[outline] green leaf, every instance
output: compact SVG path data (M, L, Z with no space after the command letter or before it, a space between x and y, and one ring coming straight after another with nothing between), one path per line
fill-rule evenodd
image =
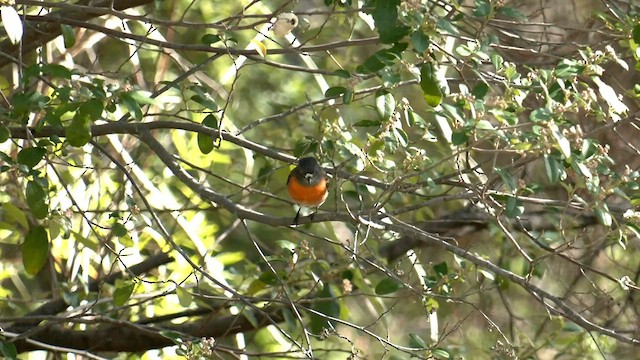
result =
M416 31L411 35L410 39L411 43L416 51L420 53L424 52L428 49L430 45L430 41L429 37L422 32L420 31Z
M640 45L640 24L635 24L632 31L632 38L634 42L638 45Z
M27 203L32 212L33 216L37 219L43 219L47 216L49 211L47 199L47 195L45 191L42 186L35 181L28 181L26 188L26 197Z
M555 123L551 123L549 127L550 127L552 136L556 139L560 151L566 159L570 159L572 155L571 150L571 145L568 139L564 135Z
M35 226L29 230L22 245L22 258L24 267L26 272L31 275L35 275L40 271L47 261L49 254L49 241L47 232L43 226Z
M211 152L215 147L215 140L213 136L199 132L197 135L197 140L198 146L200 150L203 154L207 154ZM217 129L218 127L218 120L216 116L212 114L208 114L203 120L202 125L212 128Z
M490 57L492 63L494 67L497 71L499 71L503 69L504 59L498 54L492 54Z
M126 280L118 279L115 284L116 288L113 294L113 302L115 306L122 306L128 301L132 294L135 287L135 283L130 280Z
M613 223L613 219L611 214L606 204L601 204L595 208L595 213L598 220L602 225L609 227L611 227Z
M409 344L411 347L425 349L423 348L427 348L427 345L425 341L417 334L413 333L409 333L409 337L410 339Z
M457 146L466 144L468 140L467 130L462 130L464 131L457 131L452 133L452 136L451 141L452 145Z
M353 100L354 96L354 92L351 90L347 90L343 95L342 99L344 104L350 104Z
M63 38L65 48L68 49L74 46L75 45L76 39L75 35L74 28L69 25L63 24L61 24L61 31Z
M559 161L555 157L545 154L544 157L545 171L546 169L547 176L551 184L557 184L564 176L564 169Z
M555 75L559 78L563 78L574 77L582 73L585 67L576 61L572 60L563 59L560 63L555 70Z
M132 97L130 93L125 92L120 94L120 104L126 108L129 114L137 120L141 120L143 116L142 110L137 101Z
M348 79L351 78L351 73L348 71L341 69L334 71L333 74L340 77Z
M222 40L222 39L219 35L215 34L206 34L201 37L201 41L202 43L207 45L211 45L218 42Z
M439 17L438 21L437 22L437 28L449 33L450 34L455 35L459 34L458 28L451 23L451 22L447 20L443 17Z
M119 237L124 236L128 234L128 231L124 225L118 222L117 222L113 224L112 227L113 234Z
M382 121L378 120L374 120L364 119L366 120L361 120L352 125L355 127L376 127L381 125L382 123Z
M506 202L506 213L507 217L512 218L516 218L524 213L524 206L522 206L519 200L515 197L509 196Z
M176 289L176 294L178 298L180 305L184 307L189 307L191 304L193 300L193 295L188 291L179 285Z
M102 115L104 108L104 104L102 100L95 98L93 98L81 104L78 109L78 112L88 115L90 121L94 121L99 119Z
M375 4L375 8L372 14L376 27L380 35L380 41L383 43L394 43L401 39L408 34L409 28L405 26L400 26L397 24L398 14L398 7L400 3L400 0L378 0Z
M475 0L474 5L473 16L485 18L489 17L492 11L492 7L489 1L485 0Z
M376 94L375 103L376 109L381 120L384 121L389 120L393 114L396 105L395 100L393 96L390 92L384 91L378 91Z
M67 141L71 146L76 147L81 147L88 143L91 139L92 135L90 123L90 115L87 113L83 113L78 110L75 115L70 124L65 129L65 136Z
M403 284L392 278L386 277L381 280L375 287L375 293L378 295L385 295L393 293L402 288L402 285Z
M8 202L1 205L6 217L5 221L9 221L10 219L14 221L20 225L25 229L29 229L29 223L28 225L27 217L23 210L22 210L12 203Z
M499 168L494 168L494 171L499 174L502 179L504 183L511 192L515 192L517 189L517 183L514 177L507 171L503 169Z
M432 355L437 359L445 359L443 360L449 359L453 359L453 356L448 350L440 348L436 348L432 351Z
M11 137L11 133L9 129L8 128L4 126L0 126L0 143L4 143L5 142Z
M518 10L516 8L510 7L501 7L497 9L497 13L506 17L509 17L518 20L526 20L525 16Z
M548 121L552 119L552 113L546 108L540 108L533 110L530 115L530 120L533 122L539 122Z
M179 345L183 342L182 339L185 335L182 333L177 332L169 330L163 330L159 332L160 335L171 340L175 343Z
M43 64L40 69L43 75L48 75L52 77L70 79L72 75L72 71L66 67L62 65L56 64Z
M422 66L420 71L421 75L420 84L425 99L428 105L435 107L441 103L443 95L440 88L436 77L435 76L435 72L431 64L427 63Z
M30 168L34 168L44 157L46 153L46 149L41 147L31 147L29 148L25 148L20 151L17 156L17 162L21 164L25 165Z
M278 284L278 276L272 272L270 271L265 271L260 274L259 279L262 282L268 285L273 285Z
M205 93L206 94L197 94L193 95L190 99L210 110L215 111L217 111L218 107L216 102L212 99L210 95Z
M335 86L337 87L331 87L326 90L324 96L327 97L333 97L338 96L344 94L347 90L346 88L339 86Z
M473 88L472 93L476 99L485 99L483 98L487 95L489 88L489 87L486 83L482 82L480 83L479 83Z
M333 317L338 318L340 317L340 305L336 298L334 289L329 285L325 285L315 298L313 309L322 314ZM313 313L310 315L311 321L310 325L312 333L320 334L323 328L327 328L327 322L331 321L320 315Z
M0 341L0 352L3 356L5 358L9 360L17 360L17 349L14 343L5 341Z
M437 264L433 265L433 268L436 273L441 277L447 275L449 272L448 265L446 261L444 261Z

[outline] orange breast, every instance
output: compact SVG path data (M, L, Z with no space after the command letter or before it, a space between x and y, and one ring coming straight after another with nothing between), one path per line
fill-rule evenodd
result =
M289 180L287 188L290 196L293 201L302 206L313 207L318 207L325 201L328 195L326 179L324 179L318 184L314 186L302 186L293 176Z

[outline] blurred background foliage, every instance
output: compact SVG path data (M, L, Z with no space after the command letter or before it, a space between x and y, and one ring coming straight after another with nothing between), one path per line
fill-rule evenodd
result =
M70 3L19 0L1 5L3 31L0 35L0 204L0 329L0 350L6 358L52 358L72 352L79 358L163 358L562 359L632 358L640 341L638 330L638 215L640 20L638 3L621 0L539 1L402 1L398 0L250 1L172 1L126 0ZM292 225L296 209L284 187L297 158L315 155L331 175L330 197L314 216Z

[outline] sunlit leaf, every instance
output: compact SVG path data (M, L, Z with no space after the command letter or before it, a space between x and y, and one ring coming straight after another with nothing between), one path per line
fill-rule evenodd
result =
M77 112L70 124L65 128L65 136L68 144L75 147L81 147L87 144L92 138L92 133L90 123L90 115L86 113Z
M552 123L548 126L550 127L552 136L554 137L562 154L566 159L570 159L572 155L571 150L571 145L569 141L560 130L557 125Z
M131 280L127 280L117 279L115 285L115 289L113 295L113 302L115 306L123 306L130 298L133 292L135 287L135 283Z
M255 46L255 48L258 53L258 55L264 58L267 56L267 49L265 45L260 41L258 41L254 39L250 42Z
M76 41L76 39L74 29L72 26L65 24L61 24L61 31L65 48L68 49L74 46Z
M545 171L546 169L547 177L551 184L555 184L559 182L563 178L564 170L561 164L558 160L551 156L545 153L544 157Z
M435 76L435 72L431 64L427 63L421 67L421 74L420 85L423 92L424 97L428 105L435 107L441 103L443 95L436 77Z
M598 220L600 224L601 224L608 227L612 226L613 222L613 218L606 204L599 204L595 209L595 213Z
M27 203L34 217L38 219L44 219L48 215L49 211L48 202L48 198L45 190L38 182L34 181L28 181L25 192L26 196Z
M378 114L383 121L390 119L393 114L396 105L395 100L393 96L390 92L383 91L376 94L375 103Z
M14 8L10 6L0 6L0 14L3 25L9 39L13 44L17 44L22 39L23 33L23 25L20 16Z
M188 291L179 285L177 288L176 286L176 294L178 298L178 300L181 306L185 307L189 307L191 304L193 300L193 295Z
M29 275L35 275L40 271L47 261L49 254L49 240L47 232L43 226L36 226L31 228L25 237L25 241L22 245L22 259L25 270Z
M453 355L447 350L442 348L435 348L432 352L432 354L434 358L439 360L441 359L445 360L449 359L453 359Z

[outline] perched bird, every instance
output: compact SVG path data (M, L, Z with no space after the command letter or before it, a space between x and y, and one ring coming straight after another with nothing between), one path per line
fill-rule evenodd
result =
M322 205L328 196L328 186L326 173L314 157L307 157L299 159L297 167L290 172L287 181L287 189L290 196L293 201L302 207L317 208ZM294 219L294 223L297 223L300 213L300 208Z
M298 18L295 14L291 13L282 13L277 17L276 21L272 24L270 28L274 33L275 35L280 36L284 36L290 33L293 29L297 27L299 22Z

